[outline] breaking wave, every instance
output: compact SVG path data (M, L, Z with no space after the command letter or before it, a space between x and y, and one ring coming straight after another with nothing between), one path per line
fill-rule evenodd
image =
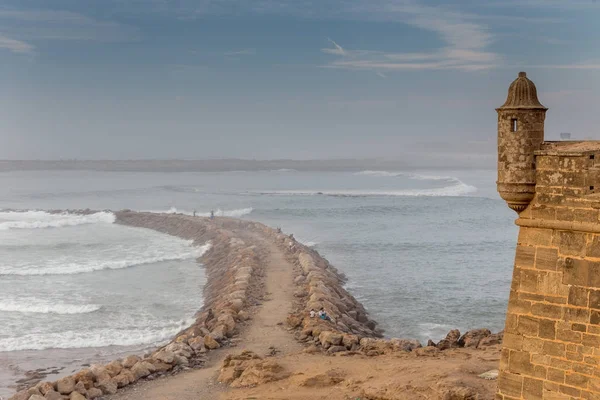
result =
M58 258L53 264L47 264L42 268L33 267L25 268L22 266L14 265L0 266L0 276L5 275L17 275L21 276L44 275L68 275L86 273L103 270L111 270L120 269L156 263L160 262L192 259L200 257L212 247L210 243L197 247L192 247L192 241L189 242L190 247L178 253L170 254L163 254L157 253L144 257L137 256L137 253L130 256L125 256L116 260L102 260L88 259L77 262L63 262Z
M157 326L134 329L103 329L46 333L35 333L24 335L18 337L0 338L0 351L39 350L55 348L63 349L72 348L81 348L114 346L131 346L145 344L160 344L169 340L179 332L194 323L194 318L177 321L168 321L154 330Z
M0 301L0 311L8 312L29 313L56 314L82 314L91 313L100 310L102 306L93 304L85 305L77 305L45 302L38 299L19 299L18 303L17 301L4 300Z
M50 213L43 211L2 211L0 214L0 230L23 229L32 229L55 228L80 225L101 223L112 224L115 220L115 214L108 212L101 212L84 215L65 212L57 213Z
M273 191L263 191L259 194L270 195L287 195L310 196L315 196L320 195L336 197L368 197L383 196L391 197L395 196L400 197L452 197L463 196L477 191L476 187L458 181L456 184L440 188L422 189L386 190L381 191L373 190L342 190L326 191L309 190L311 191L301 190Z

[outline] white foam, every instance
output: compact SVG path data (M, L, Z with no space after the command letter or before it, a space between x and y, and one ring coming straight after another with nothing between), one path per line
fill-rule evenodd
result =
M0 266L0 276L5 275L18 275L22 276L41 275L65 275L78 274L104 270L111 270L120 269L167 261L172 261L190 259L201 257L211 247L210 243L197 247L192 247L192 241L188 241L190 247L178 253L160 254L156 254L146 257L134 255L130 256L125 256L116 260L99 260L89 259L74 263L63 263L59 258L54 264L47 264L42 268L25 268L12 265Z
M240 217L252 213L253 208L249 207L249 208L236 209L232 210L223 210L219 209L213 211L215 216L236 217ZM175 214L194 215L193 211L179 209L174 207L169 208L171 209L165 211L155 210L146 211L144 212L160 213ZM206 212L196 212L196 216L203 217L210 217L210 211Z
M29 313L56 314L84 314L94 312L100 310L102 306L93 304L83 305L66 304L53 302L44 301L39 299L31 298L21 298L18 302L11 300L0 300L0 311L8 312Z
M422 189L411 189L391 191L361 190L336 190L332 191L302 190L272 191L263 191L259 194L278 195L314 196L321 195L339 197L374 197L378 196L383 197L448 197L452 197L463 196L477 191L476 187L461 182L453 185L440 188Z
M115 214L108 212L100 212L86 215L67 213L69 212L57 213L50 213L43 211L6 211L0 213L0 230L21 229L33 229L56 228L86 224L92 224L101 223L112 224L115 220Z
M106 329L71 331L48 333L35 333L24 335L18 337L0 338L0 351L39 350L55 348L63 349L72 348L82 348L114 346L130 346L144 344L161 344L169 340L179 332L193 324L195 320L192 318L179 321L168 321L157 328L153 326L135 329Z

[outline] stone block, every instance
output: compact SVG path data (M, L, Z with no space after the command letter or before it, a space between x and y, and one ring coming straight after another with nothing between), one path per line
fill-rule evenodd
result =
M509 358L509 367L511 372L520 374L533 375L533 365L530 360L530 353L525 351L511 351Z
M574 220L580 222L593 222L598 221L598 210L590 209L575 209L573 212Z
M572 361L578 362L582 362L584 358L584 357L581 353L567 352L566 351L566 356L567 360Z
M556 340L573 343L581 343L582 339L582 333L580 332L575 332L571 330L557 330L556 335Z
M516 250L515 265L519 267L528 268L533 268L535 259L536 248L531 246L518 245Z
M556 231L554 235L552 240L553 246L558 247L561 254L568 256L584 256L586 249L586 239L585 234L579 232L569 231Z
M567 285L582 286L588 286L590 281L589 274L589 262L584 260L578 259L566 258L561 260L563 265L561 268L564 270L563 277L563 284Z
M531 313L532 307L532 303L529 301L519 300L517 296L516 292L512 291L509 300L509 304L508 309L517 314L527 314Z
M564 308L564 320L569 322L588 323L590 316L590 310L582 308Z
M523 386L523 396L528 399L538 399L542 400L543 390L543 380L526 377L524 377Z
M600 288L600 262L596 262L588 261L588 286L594 288Z
M565 357L566 350L565 349L565 345L562 343L553 342L549 341L545 341L543 347L543 354L546 354L551 356L560 357Z
M539 279L540 271L524 269L522 269L520 276L520 286L519 290L521 291L533 293L539 293Z
M564 383L565 379L565 371L549 367L547 373L547 379L550 381L560 383Z
M587 328L587 326L583 324L575 323L573 323L571 327L572 330L578 332L586 332Z
M558 248L536 247L535 266L536 269L555 271L557 270L558 252Z
M590 323L595 325L599 325L600 323L600 311L598 311L594 310L596 311L591 311L590 316Z
M600 348L600 335L584 334L583 333L583 337L582 344L586 346L592 346L590 347Z
M540 338L549 339L555 339L556 335L556 321L544 319L540 319L539 322L539 336Z
M522 350L529 353L530 355L535 354L541 354L543 350L543 345L544 341L543 340L538 338L524 337L523 341Z
M520 228L519 232L518 241L518 245L539 246L552 246L552 230L550 229L524 228Z
M533 315L542 317L550 319L561 319L563 314L563 307L556 305L537 303L532 305L531 310Z
M516 350L521 350L522 348L523 340L523 336L515 334L507 333L504 334L503 343L503 347L507 349Z
M560 385L560 392L574 397L579 398L581 397L581 390L576 388L570 387L571 386Z
M562 277L563 273L561 272L542 271L539 273L538 290L543 293L547 296L551 296L568 297L569 291L569 287L562 284Z
M537 337L539 333L539 322L537 318L526 316L521 315L518 319L517 332L521 334L526 336Z
M570 305L581 307L588 307L588 298L590 293L588 289L576 286L571 286L569 290L568 303ZM599 302L599 308L600 306L600 294L598 298Z
M520 399L522 395L523 381L523 377L519 375L512 374L507 372L504 372L499 375L498 382L498 386L501 394L507 396L511 396Z
M594 234L589 242L586 247L586 255L589 257L593 257L600 258L600 235L596 234Z

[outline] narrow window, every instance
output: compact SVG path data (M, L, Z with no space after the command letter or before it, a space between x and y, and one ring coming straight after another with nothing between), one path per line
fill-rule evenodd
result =
M518 119L514 118L512 119L511 120L511 131L513 132L517 132L517 120Z
M589 159L590 158L592 160L594 160L595 156L594 155L590 155Z
M591 186L589 187L592 192L594 190L594 186Z

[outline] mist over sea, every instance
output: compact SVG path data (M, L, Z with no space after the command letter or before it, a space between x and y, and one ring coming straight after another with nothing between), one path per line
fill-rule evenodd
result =
M515 216L495 192L495 170L438 170L416 171L384 170L302 172L287 168L267 171L195 172L125 172L40 170L0 172L0 327L0 359L8 359L18 368L23 355L57 348L72 352L79 348L120 350L140 348L162 342L184 327L202 305L201 289L205 281L203 269L193 260L207 249L152 231L116 225L110 211L89 215L50 214L42 210L63 209L136 210L208 215L212 209L216 214L256 220L290 233L307 245L312 246L348 276L348 287L386 331L386 336L439 340L451 329L489 328L495 331L502 330L509 289L516 236Z

